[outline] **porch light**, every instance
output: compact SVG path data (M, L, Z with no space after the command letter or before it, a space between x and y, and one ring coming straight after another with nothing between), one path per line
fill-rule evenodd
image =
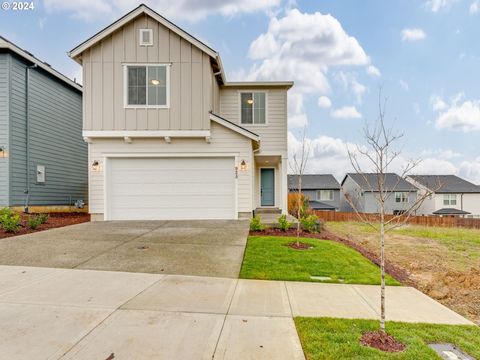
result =
M2 158L6 157L6 152L4 147L2 146L0 146L0 158Z
M254 100L252 99L248 99L247 102L250 106L251 105L254 103Z
M92 171L96 172L100 170L100 165L98 161L96 159L94 162L93 160L92 167Z
M245 161L246 160L242 160L240 164L240 170L242 171L246 171L247 169L247 165Z
M156 79L152 79L151 82L152 84L156 86L159 85L160 85L160 80Z

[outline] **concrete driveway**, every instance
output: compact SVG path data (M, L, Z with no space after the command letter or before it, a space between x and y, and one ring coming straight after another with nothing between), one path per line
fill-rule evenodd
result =
M89 269L133 272L228 277L237 278L240 270L248 234L249 221L114 221L110 222L91 222L0 240L0 265L7 265Z

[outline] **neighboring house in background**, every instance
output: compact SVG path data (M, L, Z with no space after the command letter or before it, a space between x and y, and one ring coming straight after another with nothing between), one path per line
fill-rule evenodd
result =
M304 174L302 177L302 192L309 200L309 204L312 209L328 211L338 211L340 206L340 185L333 175L327 174ZM288 184L289 192L298 192L298 185L299 175L288 175Z
M376 197L379 193L378 180L378 174L374 173L367 173L363 174L353 173L349 173L344 178L341 184L342 195L341 204L341 211L348 212L356 211L366 213L379 213L379 206ZM384 187L388 194L385 205L385 214L398 214L407 210L414 204L417 199L417 188L407 181L394 173L388 173L383 175L385 176ZM354 209L348 201L346 196L349 196L350 201L355 205Z
M287 92L294 82L227 82L219 54L145 5L141 5L135 9L73 49L68 55L83 66L84 98L83 134L89 146L89 208L93 220L162 219L232 219L251 216L254 210L263 207L287 213Z
M480 186L476 185L454 175L411 175L406 178L419 189L419 194L424 195L427 191L433 194L426 198L422 205L417 212L417 214L426 215L457 216L476 217L480 217Z
M88 180L87 175L87 147L82 138L82 87L32 55L4 38L0 36L0 206L19 207L24 210L37 211L48 211L53 206L60 210L65 210L64 206L71 206L77 200L87 201Z

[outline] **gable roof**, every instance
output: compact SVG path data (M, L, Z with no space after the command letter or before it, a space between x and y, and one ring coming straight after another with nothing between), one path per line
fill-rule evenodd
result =
M0 49L5 49L10 51L16 54L26 60L36 65L40 68L52 75L63 82L81 92L83 91L82 86L53 68L47 63L39 59L32 54L26 50L22 49L7 39L0 35Z
M422 185L428 189L437 193L480 193L480 186L474 184L454 175L412 175L408 177Z
M170 30L197 47L211 57L216 63L218 67L222 82L225 83L226 81L224 72L218 52L217 52L210 47L187 32L177 26L144 4L142 4L119 19L95 34L71 50L68 54L71 58L80 63L81 63L81 53L112 33L128 23L140 15L145 14L151 17Z
M342 187L347 177L350 177L363 191L368 192L378 192L379 190L378 182L379 178L379 173L365 173L361 174L355 173L348 173L344 178L341 184ZM384 183L385 191L417 191L418 189L413 185L398 175L394 173L387 173L383 175L385 176Z
M257 142L260 142L260 136L257 134L243 127L224 118L211 112L210 113L210 120L214 121L217 123L226 127L251 139Z
M337 190L335 189L340 189L340 185L336 179L330 174L303 174L302 177L302 189L305 190L330 189ZM288 188L291 190L297 189L298 185L298 179L299 175L288 175Z

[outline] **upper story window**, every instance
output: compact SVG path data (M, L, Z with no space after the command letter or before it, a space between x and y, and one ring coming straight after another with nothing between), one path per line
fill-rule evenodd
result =
M140 29L139 32L139 45L142 46L153 46L153 30L151 29Z
M266 96L265 92L241 92L241 124L266 124Z
M169 108L169 74L170 66L166 64L138 65L133 64L131 65L125 65L125 74L126 78L125 85L125 107L142 107L165 108Z
M409 201L409 193L407 192L395 192L395 202L398 203L408 203Z
M444 194L443 197L443 204L446 205L457 205L457 195L455 194Z
M317 200L324 201L333 201L334 199L334 194L333 190L321 190L317 191Z

